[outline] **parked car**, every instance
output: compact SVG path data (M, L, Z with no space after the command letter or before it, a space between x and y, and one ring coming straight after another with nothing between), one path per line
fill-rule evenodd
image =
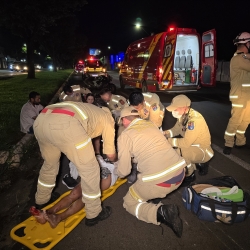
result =
M39 64L34 64L35 69L37 69L41 70L42 68L43 67Z
M10 65L10 69L11 71L15 71L19 72L28 71L27 63L23 62L14 62L14 63Z

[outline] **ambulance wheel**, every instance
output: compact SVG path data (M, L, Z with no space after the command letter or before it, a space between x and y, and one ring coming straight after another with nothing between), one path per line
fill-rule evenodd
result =
M146 81L143 81L142 84L142 93L148 92L148 89Z
M120 82L120 88L124 90L125 89L125 85L123 81L122 77L119 78Z

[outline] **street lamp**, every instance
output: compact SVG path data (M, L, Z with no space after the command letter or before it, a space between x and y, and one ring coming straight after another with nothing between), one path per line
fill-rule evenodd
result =
M147 35L150 35L142 26L140 23L136 23L135 27L138 29L142 29L146 34L147 32Z
M108 45L108 49L111 49L110 45L109 47Z

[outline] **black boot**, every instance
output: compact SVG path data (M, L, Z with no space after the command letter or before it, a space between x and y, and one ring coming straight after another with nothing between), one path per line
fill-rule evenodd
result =
M153 199L147 201L147 202L155 204L159 204L162 200L164 198L155 198Z
M232 147L229 147L225 146L223 152L224 154L229 155L231 154Z
M241 149L246 147L245 143L244 145L235 145L234 147L238 149Z
M163 205L158 208L157 213L157 221L163 223L172 229L176 236L180 238L181 238L183 229L182 221L179 217L179 211L177 205L171 204L169 205Z
M109 217L112 211L111 207L107 206L105 207L103 207L102 210L97 217L91 219L87 219L86 217L85 224L85 225L90 226L92 226L96 224L100 221L104 220Z
M207 174L208 173L208 169L209 165L206 163L197 163L199 164L195 164L198 171L198 174L202 176Z
M127 180L129 184L132 184L136 182L137 178L137 164L134 164L133 162L131 172L127 177Z
M51 193L51 197L49 201L46 203L42 204L38 205L40 204L35 204L35 207L40 210L50 204L57 200L60 196L60 194L56 192L52 192L54 193Z
M189 176L185 177L181 185L181 187L185 187L189 185L193 182L195 181L196 177L194 172Z

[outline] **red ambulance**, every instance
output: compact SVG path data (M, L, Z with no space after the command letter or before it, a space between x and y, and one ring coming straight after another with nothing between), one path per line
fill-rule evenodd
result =
M149 37L143 38L130 44L126 52L124 60L121 66L119 79L121 88L123 88L127 85L142 89L142 92L153 91L172 91L195 90L201 86L215 86L216 82L216 32L214 29L206 32L200 36L195 29L170 27L167 32L163 32Z

